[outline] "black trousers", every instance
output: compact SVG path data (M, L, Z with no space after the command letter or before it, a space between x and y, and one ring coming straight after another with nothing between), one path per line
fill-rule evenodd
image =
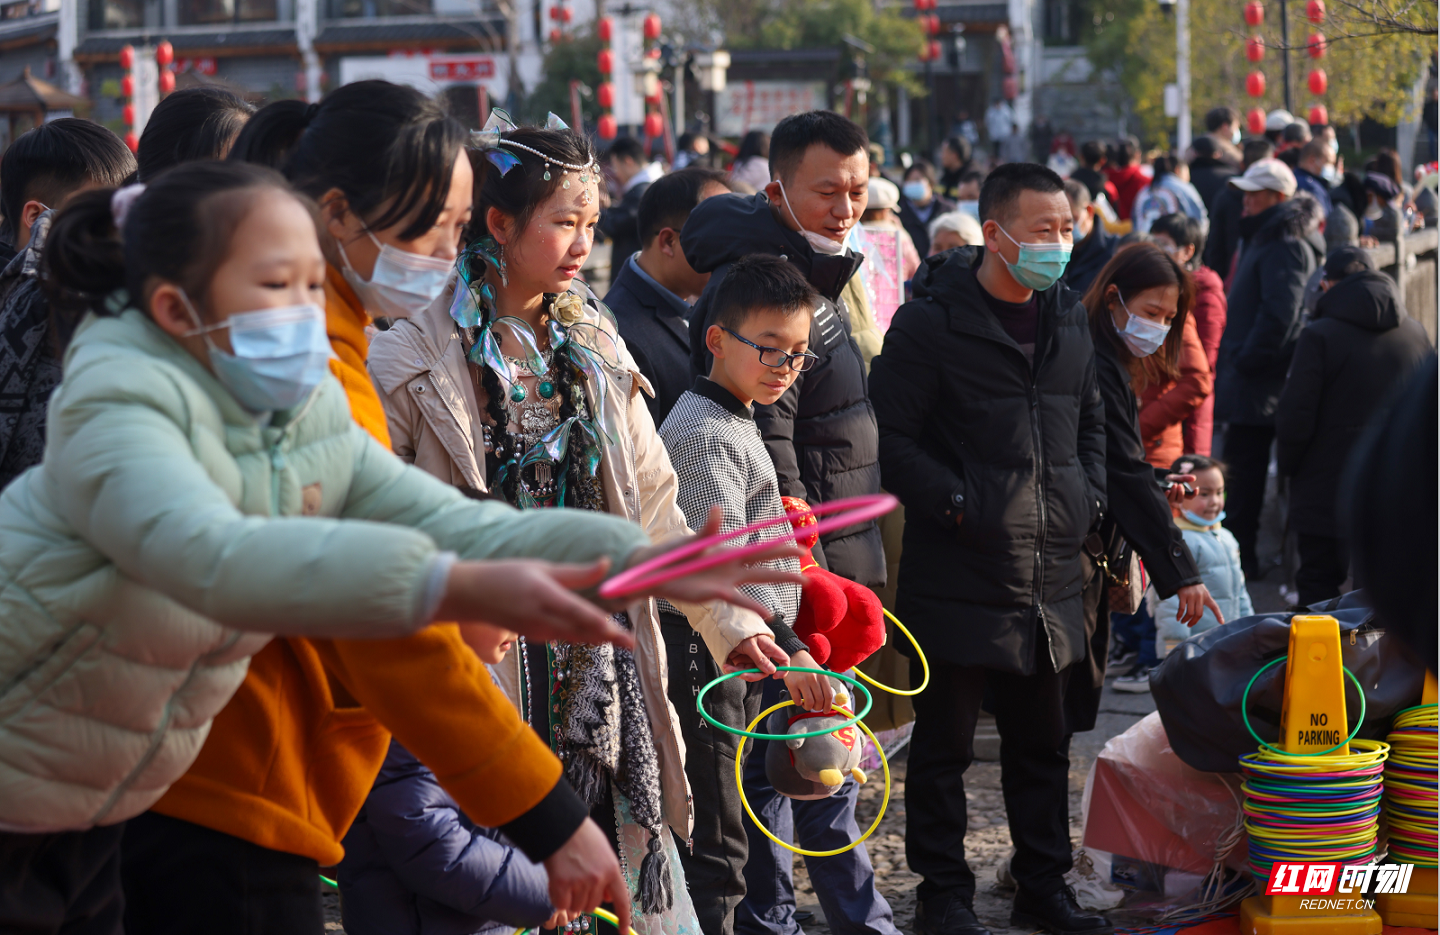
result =
M744 871L749 851L744 816L735 783L735 756L740 738L712 726L698 715L695 699L702 687L721 674L702 639L680 615L662 614L662 631L668 655L669 697L679 716L686 749L685 771L692 789L694 808L693 851L679 841L678 845L689 891L703 935L733 935L735 910L746 894ZM727 681L706 695L706 711L725 724L743 727L760 712L760 683L749 683L737 678Z
M0 833L0 931L9 935L121 935L125 903L121 885L121 842L125 827L124 823L82 831L44 834Z
M1256 548L1257 538L1264 501L1272 445L1275 438L1274 426L1232 425L1227 427L1224 439L1223 456L1228 468L1226 511L1226 527L1236 536L1246 574L1255 574L1259 567L1259 558Z
M208 935L322 935L324 927L317 861L310 858L266 848L220 832L151 811L130 820L123 846L123 875L125 891L125 935L191 935L202 931Z
M1349 554L1345 542L1337 537L1302 535L1297 536L1300 564L1295 576L1299 604L1308 606L1340 596L1340 588L1349 574Z
M923 877L916 894L921 901L940 896L958 897L968 905L973 900L976 880L963 855L968 820L963 776L973 759L973 738L977 716L988 685L1001 741L1002 790L1016 853L1011 866L1016 881L1028 892L1043 896L1058 890L1072 864L1068 814L1068 734L1064 702L1073 664L1057 674L1051 665L1045 638L1037 639L1036 673L1029 677L930 659L932 687L913 699L916 720L909 751L905 796L907 858L910 869ZM918 661L911 660L911 684L918 684L923 676Z

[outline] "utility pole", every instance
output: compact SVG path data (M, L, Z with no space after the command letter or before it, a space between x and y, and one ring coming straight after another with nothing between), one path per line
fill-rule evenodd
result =
M1189 14L1190 0L1176 0L1177 83L1178 95L1177 149L1183 155L1190 145L1192 137L1190 99L1191 93Z

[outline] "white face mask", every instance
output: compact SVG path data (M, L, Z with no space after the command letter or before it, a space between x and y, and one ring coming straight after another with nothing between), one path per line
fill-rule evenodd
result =
M1231 140L1233 145L1238 145L1241 143L1242 137L1241 131L1237 127L1232 129L1232 135Z
M1337 177L1336 166L1333 164L1327 164L1322 169L1320 175L1327 183L1333 184Z
M800 233L816 252L828 255L842 255L846 247L843 242L836 242L825 236L806 230L799 222L790 204L782 182L777 180L786 207Z
M1121 337L1129 350L1138 357L1148 357L1162 347L1170 329L1169 325L1157 323L1130 313L1122 297L1116 295L1129 318L1124 329L1120 330Z
M371 315L395 318L408 318L423 312L446 288L455 272L454 264L448 260L411 253L380 242L367 230L366 234L379 250L370 279L364 279L352 267L343 246L337 242L345 267L342 273Z

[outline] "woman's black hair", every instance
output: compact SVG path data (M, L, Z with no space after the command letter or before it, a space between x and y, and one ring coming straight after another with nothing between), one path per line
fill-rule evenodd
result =
M90 121L77 118L60 118L31 129L15 139L0 158L0 235L0 242L14 245L18 222L26 201L35 200L56 208L78 188L86 184L112 187L121 185L135 170L136 159L120 138L108 129Z
M473 220L466 234L469 241L493 235L488 226L488 210L493 207L514 219L515 229L523 229L538 207L569 179L576 185L579 173L556 166L557 162L590 167L596 156L590 141L571 130L550 130L523 126L505 133L498 148L519 158L519 163L503 174L486 158L473 158L472 165L477 166ZM486 411L494 426L492 433L494 467L521 454L508 430L509 419L505 407L505 393L493 368L481 366L481 383L487 397ZM551 374L560 403L559 421L564 422L577 413L577 399L583 395L583 374L566 353L553 355ZM571 432L565 506L576 506L587 479L580 470L584 445L582 432ZM498 489L506 501L516 505L519 470L510 470ZM485 260L473 254L469 255L471 281L479 281L487 272ZM514 142L551 156L549 179L545 180L546 160L519 146L505 147L504 142ZM583 174L591 175L599 170L593 166Z
M1174 174L1180 161L1178 156L1172 153L1157 155L1152 161L1153 175L1151 186L1157 184L1164 176Z
M1100 272L1084 297L1093 341L1109 343L1130 375L1132 386L1138 394L1151 385L1178 380L1186 319L1193 304L1194 288L1190 275L1175 260L1153 243L1133 243L1120 249ZM1155 288L1178 286L1177 313L1163 344L1157 352L1145 358L1136 357L1125 344L1115 326L1107 293L1111 285L1115 286L1123 301L1131 301L1136 294Z
M232 91L215 87L196 87L171 92L155 107L140 138L137 155L139 181L148 182L161 172L177 164L198 160L223 159L246 123L256 111L254 106Z
M769 134L762 130L750 130L743 138L734 161L738 162L753 157L759 157L768 159L770 138Z
M242 163L200 161L183 164L161 175L134 200L124 217L123 231L117 230L112 210L115 189L97 189L77 195L55 218L42 253L42 282L49 298L55 334L63 347L85 313L114 316L125 307L148 309L149 295L159 280L175 283L199 306L207 302L211 277L228 255L233 234L256 204L257 189L272 188L294 194L285 179L271 169ZM126 290L125 302L115 301L119 289Z
M279 168L301 192L317 200L332 188L342 191L350 207L372 231L407 222L399 237L402 241L417 238L434 226L448 198L455 163L469 132L444 107L413 88L377 80L350 83L330 93L318 104L279 100L259 111L241 133L229 158Z
M1157 218L1151 225L1149 233L1153 235L1165 235L1179 247L1192 246L1196 249L1186 266L1192 270L1205 249L1206 236L1204 228L1200 222L1182 213L1171 213Z
M1219 471L1223 479L1227 479L1228 472L1226 466L1223 462L1206 456L1194 454L1184 454L1171 465L1171 473L1196 475L1201 471L1214 469Z

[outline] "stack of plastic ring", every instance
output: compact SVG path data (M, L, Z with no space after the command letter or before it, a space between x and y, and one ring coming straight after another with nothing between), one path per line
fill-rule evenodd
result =
M1384 772L1384 803L1388 827L1389 855L1393 860L1426 868L1437 868L1437 704L1427 704L1404 709L1396 715L1391 733L1386 738L1392 748Z
M1268 881L1272 863L1364 863L1376 853L1385 763L1390 746L1384 742L1354 739L1365 716L1364 692L1352 673L1345 671L1360 692L1360 714L1354 730L1339 745L1314 753L1289 753L1266 742L1255 733L1244 710L1250 689L1261 673L1285 660L1284 656L1261 668L1247 685L1242 702L1242 717L1249 732L1260 744L1260 750L1238 758L1243 779L1245 826L1249 836L1249 869L1259 881ZM1349 743L1351 754L1335 753Z
M619 922L618 918L612 913L602 908L596 908L588 915L593 915L608 922L618 930ZM538 931L538 928L528 928L522 927L515 929L513 935L523 935L527 932ZM631 927L629 935L638 935ZM567 924L565 930L571 930Z

